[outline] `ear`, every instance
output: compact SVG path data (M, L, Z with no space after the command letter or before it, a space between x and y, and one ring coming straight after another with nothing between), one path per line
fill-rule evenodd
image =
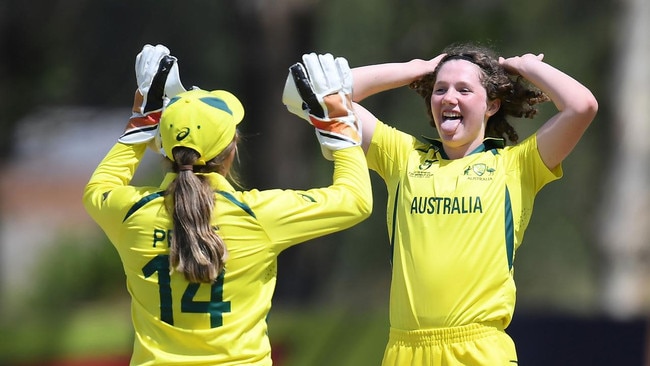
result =
M486 112L490 117L496 113L499 110L501 102L500 99L493 99L495 100L488 101L487 109Z

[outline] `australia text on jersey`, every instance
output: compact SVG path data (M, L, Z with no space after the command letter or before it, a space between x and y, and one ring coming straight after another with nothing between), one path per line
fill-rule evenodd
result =
M453 214L460 214L483 213L483 205L479 196L455 197L435 197L431 196L427 197L419 197L417 196L413 198L411 205L411 214L440 214L444 215Z

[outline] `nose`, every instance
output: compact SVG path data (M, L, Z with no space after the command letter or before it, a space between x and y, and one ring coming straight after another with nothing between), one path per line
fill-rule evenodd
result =
M457 104L457 96L455 92L455 91L451 90L451 89L446 91L442 98L442 103L446 105L453 105Z

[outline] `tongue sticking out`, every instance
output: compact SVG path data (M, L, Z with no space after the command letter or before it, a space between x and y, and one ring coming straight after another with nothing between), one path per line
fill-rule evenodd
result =
M455 117L453 118L443 118L443 120L441 124L440 125L441 133L445 135L453 135L456 131L462 121L462 117Z

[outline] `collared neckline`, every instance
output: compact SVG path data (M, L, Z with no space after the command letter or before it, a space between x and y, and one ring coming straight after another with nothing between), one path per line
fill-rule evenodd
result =
M505 139L501 138L488 137L484 139L482 144L480 145L467 155L467 156L492 150L497 149L501 149L505 147ZM444 159L449 160L448 156L444 150L442 141L437 138L431 138L424 136L422 136L425 141L429 142L440 155Z

